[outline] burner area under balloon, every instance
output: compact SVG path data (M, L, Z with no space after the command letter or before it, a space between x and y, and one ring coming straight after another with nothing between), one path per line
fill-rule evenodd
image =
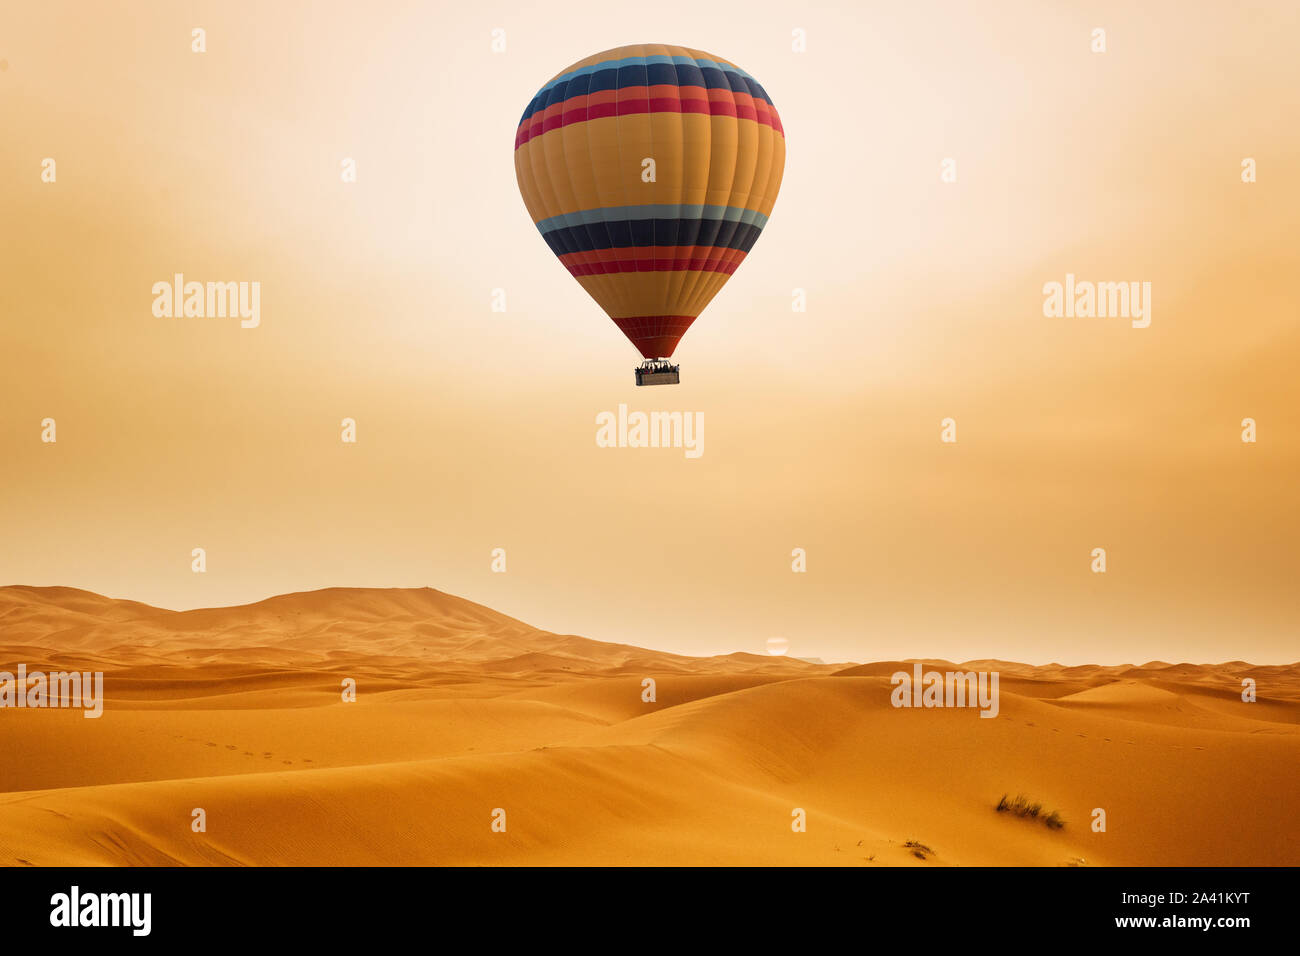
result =
M675 384L680 382L679 365L670 364L665 358L656 360L647 360L635 369L636 386Z

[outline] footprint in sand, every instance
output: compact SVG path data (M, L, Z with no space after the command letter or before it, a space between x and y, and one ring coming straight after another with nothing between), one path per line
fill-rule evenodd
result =
M292 761L288 760L281 760L282 764L288 765L292 765Z
M1112 738L1103 738L1105 742L1112 742L1111 739Z
M233 751L238 749L236 745L226 745L226 749Z
M929 847L914 840L910 840L904 843L904 848L912 850L912 855L922 860L928 860L929 855L936 855L934 850Z
M214 747L219 746L214 742L207 742L206 745L210 747Z

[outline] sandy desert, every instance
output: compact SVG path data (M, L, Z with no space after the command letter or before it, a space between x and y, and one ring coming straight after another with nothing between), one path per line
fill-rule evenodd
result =
M1296 865L1300 857L1300 665L1146 663L1132 666L1032 666L1002 661L924 662L926 668L999 671L1001 700L997 719L980 719L977 710L892 707L890 675L913 663L824 664L744 653L698 659L543 630L435 589L332 589L284 595L244 606L175 612L66 587L0 587L0 669L104 671L104 711L98 720L71 709L0 709L0 863L8 865L712 865ZM1022 794L1065 821L1060 829L995 809L1004 794ZM1240 700L1244 677L1256 680L1258 701ZM1105 833L1091 827L1095 807L1106 811ZM356 702L342 699L346 678L356 681ZM195 808L205 811L206 831L191 828ZM643 701L644 679L654 678L656 700ZM796 809L804 811L806 832L795 832ZM504 811L504 833L491 826L497 810Z

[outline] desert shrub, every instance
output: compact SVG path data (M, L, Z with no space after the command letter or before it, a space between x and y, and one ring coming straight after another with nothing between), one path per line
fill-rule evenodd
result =
M1062 829L1065 824L1058 811L1053 810L1045 814L1043 806L1040 802L1032 802L1022 794L1017 794L1013 799L1005 792L997 804L996 811L1000 813L1010 813L1020 818L1041 819L1050 829Z

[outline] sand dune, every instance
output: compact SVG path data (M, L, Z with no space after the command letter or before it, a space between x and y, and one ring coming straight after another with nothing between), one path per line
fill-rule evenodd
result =
M107 864L475 864L1118 865L1293 865L1300 861L1300 665L1150 663L1117 666L924 661L926 670L998 670L1001 706L995 720L970 709L893 708L890 676L911 660L847 666L742 654L700 659L541 631L477 604L434 590L337 589L280 596L242 607L175 612L65 588L0 587L0 670L85 669L105 672L104 717L88 721L76 710L0 708L0 863L11 865ZM994 811L1002 793L1023 793L1064 817L1062 830ZM1259 701L1241 702L1244 677L1257 680ZM1095 807L1107 813L1104 834L1089 827ZM207 814L206 833L190 829L196 806ZM790 828L796 807L807 814L806 833ZM356 703L341 698L344 678L356 681ZM505 833L490 827L497 807L506 811ZM643 699L646 678L654 680L655 700Z

